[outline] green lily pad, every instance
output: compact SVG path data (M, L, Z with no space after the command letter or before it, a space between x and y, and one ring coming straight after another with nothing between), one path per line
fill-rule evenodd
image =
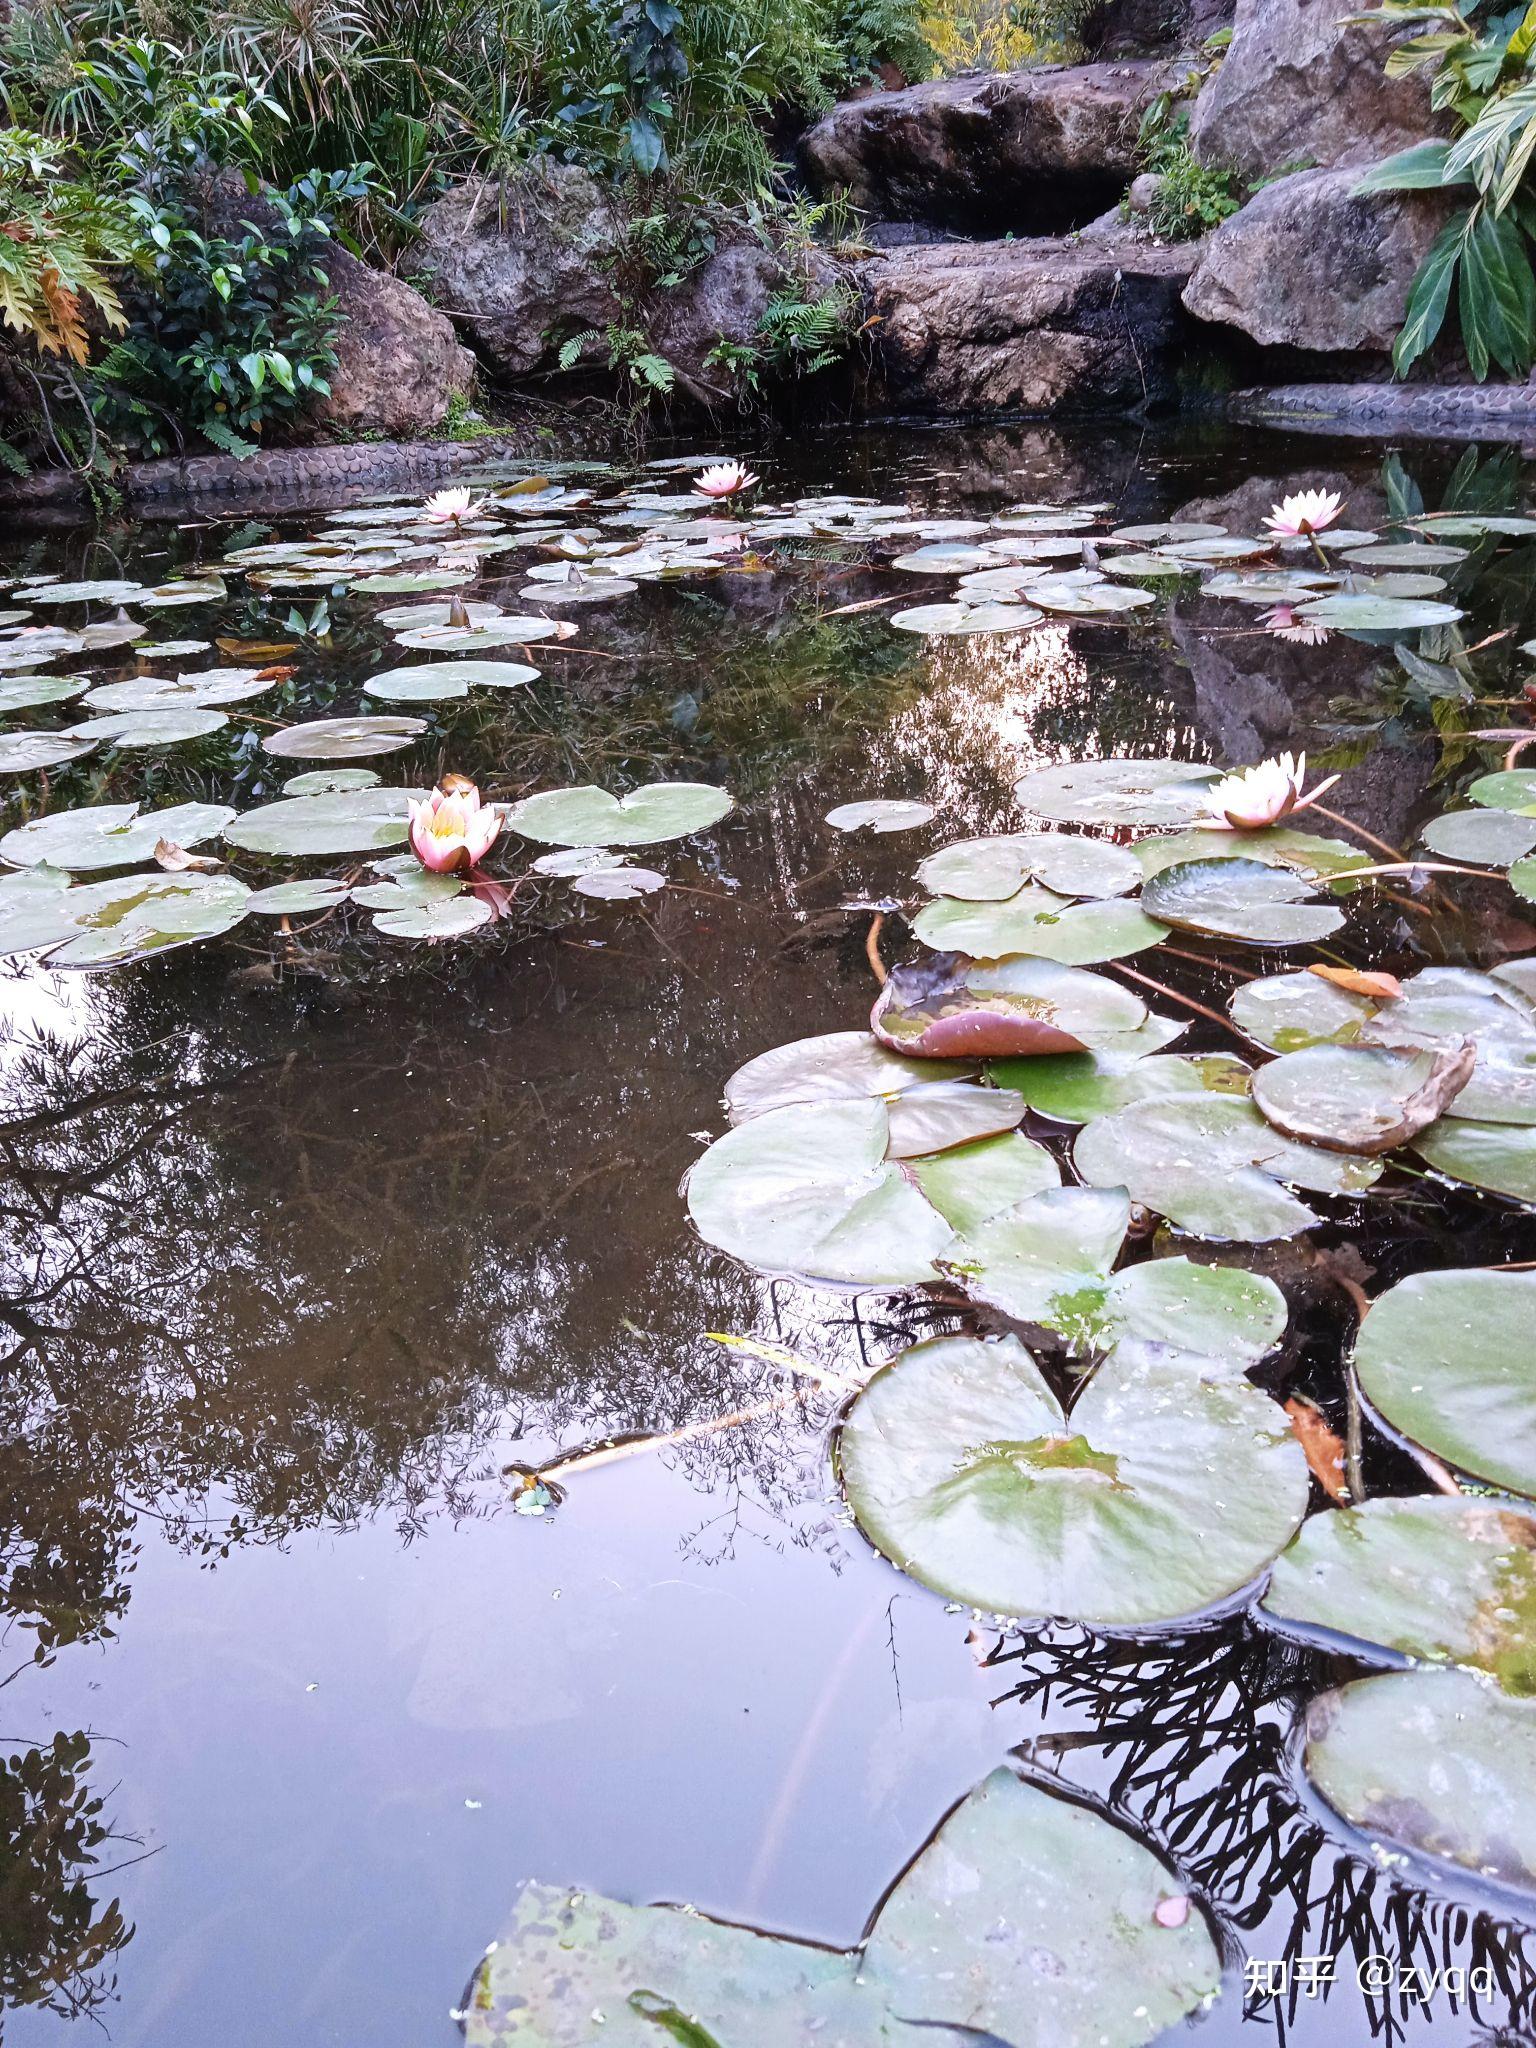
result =
M711 1145L690 1170L685 1184L689 1214L704 1241L765 1272L802 1275L806 1279L873 1287L918 1285L936 1278L933 1261L952 1235L948 1224L887 1155L891 1132L886 1103L873 1099L799 1103L754 1115Z
M871 1017L871 1031L892 1051L922 1058L979 1058L1073 1052L1104 1039L1117 1040L1138 1029L1148 1015L1141 999L1109 979L1026 955L978 962L961 955L939 954L928 961L898 966L891 974Z
M251 852L284 856L329 855L383 848L405 841L408 829L407 801L423 793L382 787L286 797L243 814L224 829L225 843Z
M1108 1629L1163 1625L1210 1610L1251 1583L1295 1532L1308 1504L1307 1466L1282 1410L1230 1369L1206 1372L1199 1359L1151 1345L1110 1354L1066 1413L1028 1352L1016 1341L950 1337L919 1345L876 1374L855 1402L840 1434L839 1463L848 1500L866 1537L904 1570L946 1597L999 1614L1062 1617Z
M1093 1049L1089 1052L992 1063L990 1075L1000 1085L1019 1089L1033 1111L1054 1121L1082 1124L1137 1102L1179 1095L1210 1094L1243 1097L1249 1093L1251 1074L1246 1064L1228 1054L1159 1055L1156 1043L1134 1051L1115 1046Z
M300 915L336 907L348 899L350 891L346 882L339 879L314 877L294 880L255 891L247 898L246 909L248 914L276 916Z
M1501 771L1483 776L1472 783L1468 792L1471 802L1498 810L1527 813L1536 812L1536 769L1527 768Z
M1014 897L1026 881L1035 881L1063 896L1102 898L1119 896L1135 888L1140 880L1139 863L1129 850L1086 837L1044 832L995 835L958 842L931 854L917 869L917 882L932 893L974 902L1000 901Z
M1273 1617L1370 1645L1418 1662L1451 1662L1486 1672L1512 1697L1536 1696L1536 1516L1486 1501L1437 1496L1378 1499L1311 1518L1276 1563L1261 1606Z
M1536 1703L1510 1699L1466 1671L1410 1671L1363 1678L1313 1700L1306 1714L1305 1772L1319 1793L1351 1825L1407 1851L1511 1885L1536 1885Z
M733 1124L789 1104L893 1097L909 1088L943 1079L962 1079L976 1072L973 1062L906 1059L882 1047L869 1031L849 1031L812 1036L775 1047L751 1059L733 1073L725 1086L725 1103Z
M548 845L641 846L683 838L713 826L733 808L733 800L724 789L689 781L645 785L620 800L592 785L540 792L513 805L507 813L506 824L526 838Z
M80 676L53 677L23 674L0 679L0 714L52 703L69 701L79 696L87 686L87 679Z
M132 580L108 579L49 582L18 590L15 594L20 601L40 604L106 603L119 605L133 602L143 594L142 586Z
M1261 1045L1283 1053L1322 1043L1346 1044L1355 1042L1380 1009L1377 1000L1350 992L1304 969L1260 978L1237 988L1229 1001L1229 1015L1241 1031Z
M1305 902L1315 886L1312 878L1264 861L1240 857L1179 862L1148 878L1140 897L1147 915L1166 925L1203 934L1231 938L1255 945L1287 945L1313 943L1332 934L1345 923L1344 914L1334 906Z
M1536 900L1536 858L1526 858L1513 863L1508 872L1508 879L1518 894L1526 900Z
M1307 601L1297 609L1300 620L1349 632L1402 632L1449 624L1464 616L1460 608L1442 601L1340 591Z
M904 1091L886 1103L889 1131L887 1157L894 1160L910 1160L937 1154L1015 1129L1022 1120L1026 1107L1021 1096L1009 1091L952 1080L935 1081Z
M50 885L0 897L0 951L24 951L47 945L49 968L89 968L120 964L226 932L243 918L250 891L232 876L133 874L58 890ZM48 915L54 920L52 933L43 932Z
M1014 1130L910 1161L908 1170L924 1196L957 1233L971 1231L1031 1196L1060 1186L1060 1167L1048 1148Z
M135 803L92 806L52 813L15 828L0 839L0 858L18 867L46 865L74 872L133 866L153 858L156 845L163 839L188 849L217 836L236 815L232 808L214 804L188 803L143 813Z
M1355 1351L1354 1367L1363 1393L1389 1424L1457 1469L1524 1495L1536 1493L1536 1274L1454 1270L1417 1274L1393 1286L1372 1305L1362 1324Z
M227 715L217 710L188 705L175 708L132 710L100 716L68 728L68 736L91 745L104 742L132 750L153 748L206 737L228 725Z
M545 617L509 616L461 627L449 625L416 628L395 634L398 645L444 653L478 653L499 646L527 644L557 635L562 622Z
M1252 1099L1265 1118L1282 1133L1305 1143L1347 1153L1380 1155L1410 1141L1443 1114L1471 1078L1476 1051L1473 1041L1461 1040L1453 1047L1420 1051L1322 1044L1286 1054L1259 1069L1252 1078Z
M1465 560L1469 550L1457 546L1428 542L1382 542L1349 549L1345 557L1351 565L1398 570L1428 569L1453 566Z
M1173 521L1125 525L1113 529L1111 539L1143 546L1165 545L1226 538L1226 529L1219 525L1197 521Z
M1477 1060L1471 1078L1449 1106L1450 1117L1491 1123L1536 1124L1536 1022L1529 1004L1505 970L1486 975L1462 968L1428 968L1404 982L1399 999L1379 1005L1364 1033L1365 1041L1405 1048L1445 1047L1465 1037L1475 1040Z
M1413 1142L1413 1149L1429 1167L1455 1180L1536 1206L1536 1126L1477 1121L1451 1114L1419 1135Z
M426 721L404 716L362 716L307 721L266 735L261 742L264 752L280 758L347 760L380 755L408 747L428 729Z
M1341 1196L1361 1193L1380 1176L1381 1162L1304 1146L1275 1132L1248 1100L1203 1093L1142 1100L1088 1123L1075 1139L1074 1160L1082 1180L1095 1187L1126 1188L1132 1199L1192 1235L1219 1240L1258 1242L1294 1235L1319 1219L1289 1188Z
M1158 600L1154 593L1131 584L1106 582L1072 583L1049 579L1041 579L1031 583L1028 590L1028 603L1048 612L1063 612L1085 617L1118 615L1155 604Z
M985 603L974 605L957 602L924 605L899 611L890 615L890 623L895 629L928 637L969 637L1020 631L1038 624L1043 615L1031 606L1024 604Z
M1171 867L1185 863L1241 857L1287 868L1319 881L1332 881L1374 863L1374 856L1339 839L1321 837L1282 825L1236 835L1229 831L1196 829L1144 839L1132 849L1144 875L1150 878Z
M98 686L90 690L85 700L95 710L114 712L162 712L219 709L230 704L248 701L269 693L278 686L275 680L256 681L249 671L232 671L228 680L217 680L212 677L157 678L148 676Z
M574 893L601 901L630 901L660 890L667 885L666 875L652 869L627 863L589 866L572 878L571 886Z
M1445 814L1430 821L1420 835L1423 845L1446 860L1507 868L1536 847L1536 818L1527 818L1515 812L1495 808L1460 811Z
M1027 954L1069 965L1087 965L1121 958L1160 943L1167 929L1144 914L1136 904L1118 898L1077 903L1031 882L1006 901L972 902L945 896L928 903L913 921L912 931L922 942L938 950L961 952L979 958L996 959L1009 954Z
M1072 761L1032 771L1014 785L1015 800L1027 811L1055 822L1166 827L1185 826L1206 811L1209 787L1218 772L1195 764L1163 759L1107 759Z
M90 752L97 743L97 737L83 737L77 730L65 733L34 731L0 733L0 774L26 773L55 767Z
M319 795L378 787L381 777L372 769L340 767L328 769L304 771L288 778L281 785L283 794L288 796Z
M840 832L851 832L866 828L882 834L917 829L931 822L936 814L934 807L922 802L887 799L865 799L838 806L826 814L825 822Z
M400 666L368 679L362 686L365 693L386 701L447 701L465 698L471 686L516 687L538 679L542 671L527 664L506 662L464 660Z
M400 892L406 899L399 908L381 910L374 918L374 929L393 937L438 942L460 937L492 921L493 912L489 904L466 892L430 901L417 901L406 892Z

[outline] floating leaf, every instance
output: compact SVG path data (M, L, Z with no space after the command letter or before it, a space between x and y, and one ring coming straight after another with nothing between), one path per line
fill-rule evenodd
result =
M51 703L70 701L80 695L87 685L87 678L79 676L54 677L23 674L6 679L0 676L0 714Z
M1303 1399L1292 1397L1283 1404L1307 1461L1310 1472L1332 1501L1338 1502L1348 1498L1348 1487L1345 1475L1347 1448L1315 1406Z
M85 755L98 743L96 737L82 737L77 730L70 733L31 731L0 733L0 774L23 773L52 768Z
M1226 532L1222 526L1200 521L1171 521L1127 525L1114 528L1111 538L1117 541L1145 546L1164 545L1226 538Z
M734 807L729 793L710 785L688 782L648 784L619 799L592 785L541 792L512 805L506 815L507 823L524 837L549 845L639 846L687 837L716 823Z
M1379 1499L1309 1520L1276 1564L1261 1606L1272 1616L1423 1662L1453 1662L1486 1672L1512 1697L1536 1695L1536 1517L1499 1504L1440 1496Z
M1097 1039L1119 1039L1145 1022L1146 1008L1139 998L1110 980L1036 958L1022 957L976 962L963 955L937 954L932 960L897 967L891 974L871 1017L871 1031L892 1050L923 1058L981 1058L1080 1051Z
M1146 916L1135 903L1114 899L1074 903L1048 889L1028 883L1011 898L1001 902L971 902L944 896L926 905L913 922L913 933L924 943L936 949L992 959L1011 954L1029 954L1068 965L1088 965L1124 957L1161 942L1167 929Z
M1426 1051L1390 1050L1358 1046L1318 1045L1284 1055L1253 1075L1252 1099L1266 1119L1282 1133L1303 1142L1346 1153L1382 1154L1410 1140L1441 1116L1470 1080L1476 1056L1474 1041L1465 1038L1454 1045Z
M158 747L206 737L228 725L228 718L219 710L190 707L123 711L98 717L68 728L68 736L91 745L103 742L134 750Z
M285 882L251 893L246 904L247 913L274 916L299 915L332 908L346 901L350 893L347 882L337 879L315 877Z
M1424 542L1383 542L1348 549L1345 559L1352 565L1407 570L1454 566L1467 558L1468 550L1454 545Z
M96 579L92 580L47 582L19 590L14 594L23 602L41 604L103 603L120 605L136 601L143 593L142 586L135 582L123 579Z
M975 605L953 602L931 604L903 610L891 615L890 622L896 629L928 637L967 637L1020 631L1040 623L1042 614L1027 604L986 603Z
M1037 881L1062 896L1099 898L1122 895L1135 888L1141 876L1138 862L1132 852L1100 840L1054 833L992 835L958 842L929 855L916 870L918 883L935 894L977 902L999 901L1014 897L1027 880Z
M135 803L99 805L52 813L15 828L0 839L0 858L18 867L46 865L75 872L133 866L153 858L157 842L164 838L187 848L217 836L237 813L223 805L188 803L143 813Z
M1112 1045L1082 1054L993 1063L991 1074L998 1084L1019 1089L1034 1112L1056 1121L1081 1124L1139 1101L1205 1093L1242 1097L1248 1095L1251 1071L1243 1062L1227 1054L1157 1056L1157 1048L1184 1027L1180 1025L1133 1051Z
M376 787L380 781L378 773L370 768L341 768L304 771L286 779L281 786L284 794L289 796L318 795Z
M1030 583L1028 590L1028 603L1045 611L1070 613L1082 616L1109 616L1136 610L1158 602L1153 592L1128 584L1102 582L1073 584L1058 580L1041 579Z
M1208 791L1217 771L1171 760L1104 759L1062 763L1032 771L1015 783L1014 796L1023 809L1056 822L1169 827L1185 825L1208 810Z
M1306 622L1331 627L1345 632L1396 633L1449 624L1464 616L1458 607L1441 601L1362 593L1336 592L1306 602L1298 608L1298 618Z
M12 879L35 886L0 891L0 952L16 952L48 947L50 968L84 968L118 964L223 933L242 919L250 891L233 877L196 874L135 874L58 889L48 869Z
M398 645L444 653L477 653L497 646L526 644L558 635L562 622L544 617L510 616L464 626L421 627L398 633L396 637Z
M690 1216L705 1241L766 1272L800 1274L809 1279L866 1286L907 1286L935 1279L934 1259L952 1235L948 1225L895 1164L887 1160L890 1126L886 1105L878 1100L799 1103L757 1114L716 1141L692 1167L685 1185Z
M1354 1362L1361 1389L1389 1424L1456 1468L1519 1493L1536 1496L1536 1405L1529 1396L1536 1355L1536 1274L1454 1270L1417 1274L1393 1286L1372 1305L1360 1329Z
M1321 965L1311 965L1305 971L1348 993L1367 997L1377 1002L1394 1001L1403 995L1403 985L1395 976L1381 971L1361 970Z
M1334 1195L1359 1194L1380 1176L1381 1163L1299 1144L1272 1129L1249 1101L1201 1093L1140 1101L1088 1123L1077 1137L1073 1156L1080 1176L1093 1187L1125 1187L1132 1199L1190 1234L1213 1239L1258 1242L1294 1235L1319 1219L1287 1189L1291 1186Z
M807 1037L771 1049L740 1066L725 1085L725 1102L733 1124L789 1104L892 1097L911 1087L930 1084L937 1079L959 1079L975 1073L974 1063L908 1059L884 1049L868 1031L847 1031Z
M1530 813L1536 812L1536 769L1513 769L1485 775L1472 783L1468 791L1469 798L1477 804L1503 811Z
M409 799L424 792L385 788L366 788L287 797L245 813L224 829L225 842L251 852L286 856L329 855L377 849L404 842L408 832L407 807Z
M908 1169L922 1193L957 1233L972 1231L1030 1196L1060 1186L1060 1169L1053 1155L1042 1145L1014 1130L911 1161Z
M867 1538L900 1567L946 1597L1001 1614L1063 1617L1108 1629L1163 1625L1208 1610L1248 1585L1290 1538L1306 1510L1308 1482L1306 1463L1279 1408L1231 1370L1207 1373L1198 1359L1150 1345L1110 1354L1067 1414L1021 1343L950 1337L919 1345L876 1374L855 1402L840 1435L839 1462L850 1504Z
M1464 1115L1451 1114L1419 1135L1412 1147L1425 1163L1446 1176L1492 1192L1503 1194L1528 1205L1536 1205L1536 1129L1530 1124L1472 1121Z
M827 813L824 821L840 832L851 832L866 828L882 834L917 829L931 822L936 814L934 807L922 802L882 799L866 799L842 805Z
M656 871L636 865L610 865L587 869L572 880L572 888L575 893L600 900L619 901L635 899L666 887L666 876Z
M261 697L277 687L278 676L259 679L252 671L234 671L223 681L215 675L170 679L147 676L94 687L85 700L93 710L147 712L215 709Z
M1423 845L1444 859L1506 868L1536 847L1536 818L1526 818L1512 811L1494 808L1450 812L1428 822L1420 835Z
M508 662L465 660L403 666L388 670L363 682L363 692L387 701L447 701L466 697L471 686L513 688L537 680L542 671L526 664Z
M1334 906L1305 902L1314 885L1310 877L1263 861L1237 857L1180 862L1147 879L1140 898L1147 914L1164 924L1203 934L1233 938L1255 945L1286 945L1316 942L1342 927L1345 915Z
M1331 881L1373 864L1374 857L1340 839L1321 837L1283 825L1237 835L1229 831L1194 829L1140 840L1132 850L1144 875L1150 878L1173 866L1197 861L1230 859L1236 856L1287 868L1320 881Z
M1306 1710L1305 1772L1322 1797L1351 1824L1398 1847L1509 1884L1536 1884L1536 1704L1509 1699L1466 1672L1419 1671L1369 1676L1316 1698Z
M267 735L262 740L263 751L280 758L347 760L374 756L404 749L428 729L425 720L402 716L362 716L308 721Z
M400 938L438 942L461 937L491 921L494 914L491 906L468 892L426 902L409 901L399 909L382 910L374 918L374 928L381 933Z

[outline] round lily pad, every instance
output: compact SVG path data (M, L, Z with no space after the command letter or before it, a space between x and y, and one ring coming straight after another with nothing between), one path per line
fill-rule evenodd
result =
M887 1157L893 1160L910 1160L940 1153L1015 1129L1026 1113L1023 1098L1014 1093L961 1080L935 1081L904 1091L885 1104L889 1129Z
M971 902L945 896L927 904L913 921L914 936L933 948L993 959L1010 954L1029 954L1068 965L1088 965L1124 957L1161 942L1167 929L1144 914L1136 904L1118 898L1076 903L1036 884L1027 884L1007 901Z
M1025 810L1056 822L1169 827L1187 824L1206 811L1208 790L1217 772L1195 764L1163 759L1107 758L1063 763L1032 771L1015 783L1014 797Z
M1536 820L1497 808L1450 812L1430 821L1420 835L1424 846L1445 859L1506 868L1536 848Z
M461 627L451 625L419 627L396 634L398 645L438 652L475 654L494 647L525 644L558 635L561 622L550 618L526 616L503 617Z
M55 812L13 829L0 840L0 858L22 868L44 864L74 872L133 866L153 858L156 845L163 839L188 849L218 835L236 814L232 808L214 804L188 803L143 813L135 803L99 805Z
M868 1031L849 1031L812 1036L775 1047L751 1059L733 1073L725 1087L725 1103L733 1124L789 1104L894 1096L911 1087L974 1074L972 1062L907 1059L883 1048Z
M1478 778L1469 788L1468 794L1472 802L1498 810L1536 814L1536 769L1525 768L1501 771Z
M573 878L571 887L575 893L602 901L620 901L633 900L666 887L666 877L657 871L634 864L601 866L589 868Z
M1167 925L1203 934L1232 938L1256 945L1290 945L1316 942L1340 928L1346 919L1337 907L1306 902L1315 885L1292 869L1238 856L1177 863L1148 878L1140 897L1146 913Z
M1088 1123L1075 1139L1074 1160L1079 1174L1090 1186L1126 1188L1132 1199L1190 1234L1212 1239L1257 1242L1294 1235L1319 1219L1289 1188L1341 1196L1361 1193L1380 1176L1381 1162L1302 1145L1274 1130L1247 1100L1203 1093L1142 1100Z
M1260 1068L1252 1077L1252 1100L1268 1121L1287 1136L1334 1151L1379 1155L1411 1140L1444 1113L1471 1077L1477 1049L1469 1039L1446 1048L1420 1051L1324 1044L1289 1053Z
M227 844L255 853L290 856L343 854L401 844L408 835L408 800L422 792L376 787L287 797L240 815L223 831Z
M347 883L339 879L315 877L290 881L252 892L246 903L246 913L275 916L299 915L332 908L347 900L350 893Z
M976 902L999 901L1014 897L1026 880L1034 880L1065 897L1113 897L1135 889L1141 876L1138 862L1130 850L1084 836L1040 832L989 836L957 842L929 856L917 869L917 881L932 893Z
M1528 1205L1536 1205L1536 1126L1477 1121L1450 1114L1415 1138L1413 1149L1426 1164L1448 1177L1488 1191L1501 1194Z
M79 696L87 685L87 679L80 676L66 676L62 677L22 674L9 677L0 677L0 714L52 703L69 701Z
M1057 580L1041 579L1031 583L1028 592L1028 602L1044 611L1069 613L1085 617L1118 615L1156 604L1157 598L1153 592L1129 584L1100 581L1089 583L1069 583Z
M1376 1015L1380 1006L1374 999L1347 991L1305 969L1256 979L1234 990L1228 1010L1237 1027L1258 1043L1282 1053L1321 1043L1352 1044Z
M1250 1069L1241 1061L1227 1054L1159 1055L1156 1047L1168 1039L1161 1034L1155 1043L1133 1052L1114 1044L1082 1053L994 1063L990 1073L999 1084L1019 1089L1034 1112L1059 1122L1082 1124L1136 1102L1176 1095L1206 1093L1241 1097L1249 1094Z
M952 602L938 603L906 609L891 615L890 622L896 629L928 637L969 637L1019 631L1039 623L1043 614L1026 604L985 603L976 605Z
M424 902L408 901L399 908L382 910L374 918L374 929L393 937L438 942L461 937L491 921L494 914L489 904L465 892Z
M1452 1662L1484 1671L1513 1697L1536 1696L1536 1517L1489 1501L1437 1496L1378 1499L1311 1518L1276 1563L1261 1606L1272 1616L1422 1662Z
M913 1286L935 1279L934 1259L952 1235L948 1224L887 1155L891 1130L886 1104L878 1100L796 1103L754 1116L712 1144L691 1169L685 1184L690 1217L704 1240L764 1272L800 1275L811 1280L875 1287Z
M1230 831L1194 828L1140 840L1132 850L1143 874L1149 878L1175 865L1205 860L1223 860L1237 856L1289 868L1320 881L1332 881L1374 863L1374 856L1340 839L1319 836L1282 825L1236 835Z
M231 671L229 680L192 676L174 679L147 676L98 686L90 690L85 701L94 709L112 712L163 712L215 709L263 696L278 686L275 679L256 680L249 671Z
M84 737L77 730L66 733L31 731L0 733L0 774L23 773L52 768L89 753L96 744L99 736Z
M1306 622L1332 627L1342 631L1396 633L1449 624L1464 616L1458 607L1442 601L1340 591L1307 601L1298 608L1298 617Z
M1454 1270L1416 1274L1392 1287L1373 1304L1361 1327L1353 1362L1363 1392L1389 1424L1459 1470L1522 1494L1536 1495L1536 1404L1531 1397L1536 1381L1536 1274Z
M1320 1794L1349 1824L1404 1850L1511 1885L1536 1885L1536 1703L1510 1699L1467 1671L1412 1671L1366 1677L1313 1700L1306 1713L1305 1773Z
M375 756L404 749L429 728L424 720L403 716L363 716L309 721L265 735L261 743L264 751L280 758L347 760Z
M1225 538L1225 529L1220 525L1197 521L1173 521L1132 524L1116 527L1111 536L1113 540L1145 546L1164 545Z
M372 788L379 784L380 776L372 769L339 767L328 769L304 771L287 778L281 786L284 794L290 796L315 795Z
M936 814L934 807L923 802L888 799L865 799L841 805L826 814L825 822L840 832L851 832L867 828L882 834L917 829L931 822Z
M1209 1610L1248 1585L1290 1539L1305 1512L1309 1485L1305 1461L1281 1410L1237 1374L1201 1372L1198 1362L1152 1347L1110 1355L1066 1414L1029 1353L1016 1341L949 1337L919 1345L876 1374L854 1404L839 1436L839 1464L850 1504L867 1538L899 1567L946 1597L999 1614L1061 1617L1109 1629L1163 1625Z
M896 967L892 972L871 1016L871 1031L892 1050L923 1058L982 1058L1080 1051L1097 1040L1122 1038L1145 1022L1146 1008L1138 997L1109 979L1028 955L978 962L961 955L939 954L931 960Z
M1060 1166L1046 1147L1014 1130L912 1160L907 1169L926 1198L958 1234L972 1231L1031 1196L1060 1186Z
M472 686L512 688L537 680L542 672L527 664L488 660L463 660L401 666L381 673L362 684L365 693L387 701L432 701L464 698Z
M92 745L102 741L130 750L153 748L206 737L228 725L225 713L192 705L174 708L134 710L106 714L68 728L69 735Z
M1380 542L1349 549L1345 558L1352 565L1403 570L1454 566L1467 558L1468 550L1457 546L1431 542Z
M541 792L512 805L505 821L522 836L549 845L639 846L687 837L716 823L734 807L729 793L714 786L689 782L648 784L619 799L592 785Z
M104 881L74 885L47 898L62 926L62 943L47 938L49 967L61 969L90 968L120 964L218 935L232 928L243 916L250 891L232 876L191 874L131 874ZM18 949L16 928L7 905L0 912L0 950Z
M106 603L119 605L132 602L143 594L141 585L130 580L105 578L90 580L49 582L18 590L15 594L21 601L39 604Z

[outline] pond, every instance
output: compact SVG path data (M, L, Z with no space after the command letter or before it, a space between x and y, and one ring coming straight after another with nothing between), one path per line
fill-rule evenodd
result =
M470 2042L1141 2042L1170 2027L1212 2046L1536 2039L1536 1653L1530 1573L1536 1311L1514 1266L1536 1259L1536 950L1524 643L1536 630L1536 527L1515 456L1245 437L1187 427L832 432L752 458L763 482L740 504L689 499L694 459L498 471L436 533L409 502L9 536L0 555L2 857L3 1531L3 2038L46 2048L102 2032L121 2048L428 2048ZM451 773L514 811L473 879L428 886L403 848L403 797ZM1336 785L1269 834L1202 829L1219 769L1293 751ZM820 1947L710 1948L708 1923L652 1914L593 1937L575 1893L667 1903ZM1333 531L1277 547L1262 521L1298 488L1343 494ZM926 1068L866 1035L877 996L888 1043L943 1025L959 1065ZM527 797L588 784L617 797L665 783L649 814ZM412 727L283 740L308 721L384 717ZM50 824L87 806L178 807L175 831L120 812ZM868 799L919 807L831 826L827 813ZM244 891L334 879L252 908ZM940 1848L886 1895L958 1803ZM420 669L496 663L446 686Z

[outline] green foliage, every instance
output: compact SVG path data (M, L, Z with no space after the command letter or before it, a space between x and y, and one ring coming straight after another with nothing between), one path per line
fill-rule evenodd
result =
M1156 236L1174 241L1198 238L1240 210L1249 189L1236 172L1202 163L1193 153L1188 140L1189 107L1174 92L1164 92L1153 101L1142 121L1138 142L1138 156L1144 168L1158 177L1160 184L1148 215L1148 224Z
M1428 71L1433 108L1451 115L1457 131L1452 140L1416 144L1371 169L1354 188L1358 194L1429 189L1464 189L1470 196L1441 229L1415 278L1394 352L1394 367L1401 377L1432 346L1444 327L1454 300L1462 344L1472 376L1482 382L1495 364L1510 378L1526 378L1536 357L1536 279L1531 260L1536 204L1529 177L1536 148L1536 2L1474 23L1457 3L1424 7L1386 0L1364 20L1429 24L1390 52L1385 69L1391 78Z
M32 350L84 364L91 350L87 320L92 312L106 326L121 329L124 320L112 272L132 255L136 240L127 208L118 200L69 178L60 146L29 129L0 127L0 325Z

